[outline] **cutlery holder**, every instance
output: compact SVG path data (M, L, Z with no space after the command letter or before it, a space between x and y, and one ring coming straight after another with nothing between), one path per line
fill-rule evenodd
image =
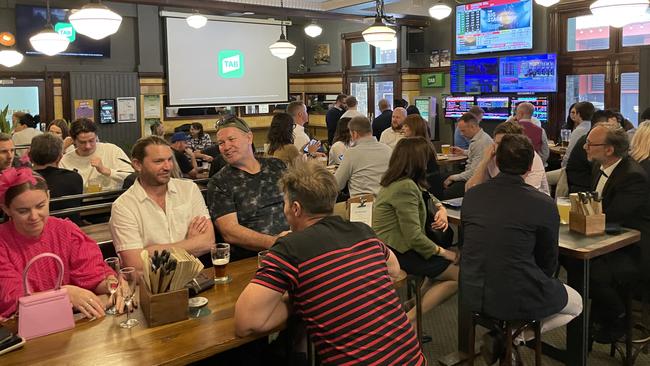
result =
M578 212L571 211L569 221L569 227L571 231L577 232L587 236L598 235L605 233L605 227L606 219L605 214L597 214L586 216Z
M144 283L144 281L141 277L141 284L139 294L142 310L149 327L153 327L188 319L188 291L186 287L178 290L159 294L152 294Z

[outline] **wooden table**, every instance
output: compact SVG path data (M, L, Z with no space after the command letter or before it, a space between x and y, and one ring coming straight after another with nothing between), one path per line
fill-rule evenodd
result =
M559 254L564 257L563 263L567 271L567 284L581 294L583 301L583 313L567 324L567 347L565 352L559 356L567 366L586 366L588 351L588 320L585 315L588 310L589 296L589 281L590 261L597 257L614 251L640 241L640 231L624 228L619 235L610 235L606 234L589 237L570 231L568 225L561 225L559 235ZM467 336L471 323L471 313L460 311L461 305L459 304L458 320L459 348L459 354L447 358L455 360L462 360L466 357L469 344ZM448 219L451 224L460 224L460 209L447 208Z
M4 366L15 365L35 365L39 364L58 365L179 365L197 361L268 335L264 334L242 338L235 336L234 317L234 306L240 294L253 276L257 268L257 258L250 258L228 264L227 270L233 279L231 283L217 286L199 295L209 299L208 307L212 313L199 318L186 320L149 329L139 308L133 313L133 317L140 321L140 325L129 330L120 328L118 324L125 319L125 315L119 316L109 316L95 321L79 320L75 329L27 341L22 349L0 356L0 364ZM210 268L205 270L211 277L214 271Z
M566 154L567 148L559 145L553 145L549 144L549 148L550 152L554 153L562 157Z
M112 244L113 241L112 238L108 223L99 223L101 224L96 224L84 226L80 227L81 230L92 239L100 246L105 245Z
M443 154L437 154L437 161L438 165L452 165L458 163L465 162L468 158L468 157L464 155L448 154L447 155Z

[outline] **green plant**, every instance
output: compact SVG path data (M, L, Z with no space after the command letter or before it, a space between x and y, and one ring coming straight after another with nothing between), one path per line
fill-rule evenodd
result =
M7 118L8 110L9 106L7 105L0 113L0 132L6 133L10 133L10 126L8 120L7 122Z

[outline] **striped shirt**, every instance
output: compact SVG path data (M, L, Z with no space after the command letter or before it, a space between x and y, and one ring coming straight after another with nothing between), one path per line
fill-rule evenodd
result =
M392 286L386 263L390 251L365 224L347 222L337 216L329 216L302 231L292 233L278 240L265 259L252 282L282 293L288 291L292 298L296 314L303 319L324 365L427 365L411 325Z

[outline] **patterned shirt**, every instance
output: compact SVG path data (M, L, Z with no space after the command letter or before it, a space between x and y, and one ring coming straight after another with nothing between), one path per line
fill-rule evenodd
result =
M188 147L193 151L199 151L204 149L213 144L209 135L204 133L202 137L200 138L191 138L188 142Z
M256 174L251 174L228 165L215 174L209 181L207 198L210 215L213 221L220 217L232 213L236 213L239 225L264 234L276 235L289 228L283 212L283 194L278 186L278 182L286 167L282 160L259 158L260 172ZM238 247L232 247L232 254L233 260L256 256L255 252Z
M292 296L295 313L304 320L311 337L324 365L427 365L423 355L413 329L400 303L388 273L386 261L390 253L386 246L377 238L371 228L364 224L348 222L337 216L329 216L302 231L292 233L279 239L271 249L252 282L281 293L287 291Z

